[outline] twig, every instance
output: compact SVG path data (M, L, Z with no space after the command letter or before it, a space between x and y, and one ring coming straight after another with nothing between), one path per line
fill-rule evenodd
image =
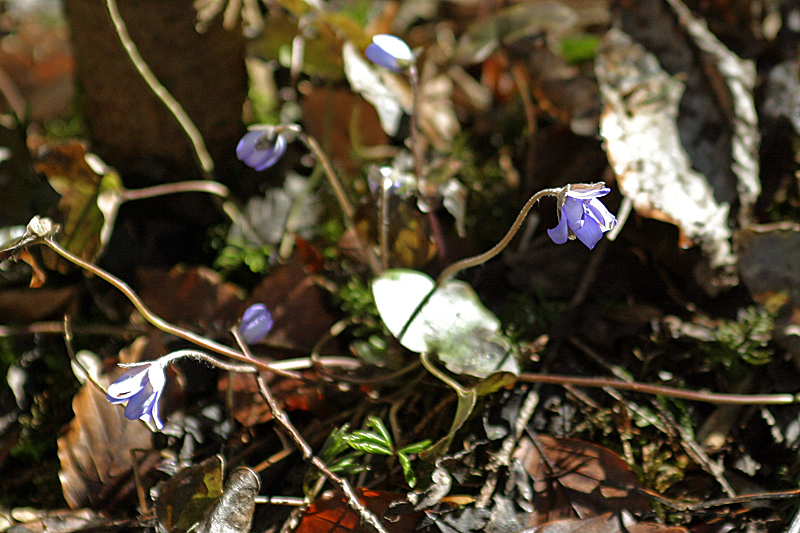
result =
M800 403L800 394L761 394L747 395L718 393L694 391L670 387L623 381L610 378L591 378L548 374L522 373L516 379L522 382L601 388L608 387L620 390L625 390L642 393L716 404L765 405L784 405L796 403Z
M328 480L336 486L349 505L359 516L363 525L374 533L387 533L376 516L361 503L347 481L331 472L321 459L314 455L313 451L294 426L288 416L281 408L259 373L256 376L260 392L265 399L271 414L284 433L292 440L302 455L303 459L319 470ZM236 329L231 329L238 344L247 352L248 350L239 333Z
M117 34L124 48L136 69L153 92L158 97L177 120L187 135L192 145L201 170L206 178L212 178L214 171L214 163L208 151L201 133L194 124L181 105L160 82L139 53L138 49L128 33L126 25L119 12L116 0L106 0L106 5Z

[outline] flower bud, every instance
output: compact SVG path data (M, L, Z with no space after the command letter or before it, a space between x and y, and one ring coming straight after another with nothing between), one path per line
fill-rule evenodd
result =
M271 314L264 304L255 304L248 307L243 314L242 321L239 331L243 340L248 344L253 344L258 342L264 338L271 329L273 325L273 319Z
M387 34L378 34L373 37L372 43L366 47L365 54L369 60L376 64L384 67L395 72L400 72L410 66L414 58L412 51L406 43L401 39L395 36Z
M261 171L273 166L277 162L287 149L287 142L285 138L279 134L275 137L274 142L271 144L264 138L267 134L263 131L256 130L246 133L239 142L236 148L237 157L246 164L256 170Z

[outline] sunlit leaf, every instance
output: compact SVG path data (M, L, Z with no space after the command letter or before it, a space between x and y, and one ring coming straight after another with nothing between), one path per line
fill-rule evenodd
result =
M512 344L501 333L499 320L482 304L472 288L466 283L459 281L450 281L437 288L431 278L419 272L396 269L387 271L373 281L373 293L380 316L392 334L396 336L402 345L415 352L435 353L451 372L483 378L500 371L518 373L519 369Z

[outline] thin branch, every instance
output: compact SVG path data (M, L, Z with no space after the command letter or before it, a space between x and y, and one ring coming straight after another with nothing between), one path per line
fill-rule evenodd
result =
M377 517L362 504L347 481L331 472L321 459L314 455L313 450L300 434L287 415L281 408L259 373L256 377L260 391L266 402L271 414L282 430L294 443L300 452L304 460L316 468L332 483L336 486L349 505L359 516L363 525L374 533L387 533ZM236 329L231 329L238 344L247 352L247 348L240 335Z

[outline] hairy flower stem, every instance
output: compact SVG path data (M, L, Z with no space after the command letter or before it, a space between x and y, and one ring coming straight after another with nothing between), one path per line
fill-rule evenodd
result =
M123 189L118 193L120 197L126 201L144 199L163 196L170 194L189 192L202 192L212 194L224 198L228 198L229 194L229 189L225 186L215 181L195 180L170 183L138 189Z
M486 252L469 258L464 259L450 265L442 271L437 280L436 287L440 286L461 271L484 263L493 258L506 248L518 231L522 223L533 206L540 199L545 196L558 196L564 188L551 188L542 190L533 195L526 203L520 211L516 219L507 233L496 245Z
M730 394L694 391L664 386L652 385L609 378L591 378L545 374L523 373L516 378L520 382L553 384L557 385L600 388L610 388L668 397L718 404L755 405L783 405L800 403L800 394L757 394L751 395L741 394Z
M298 365L297 361L280 362L271 364L249 358L244 354L231 348L169 323L150 311L133 290L123 281L104 270L76 256L60 246L54 239L53 235L43 236L43 242L49 247L64 258L110 283L124 294L147 321L160 330L191 342L206 349L237 360L254 365L260 369L269 371L282 376L299 379L303 376L291 370L301 368L308 365Z

